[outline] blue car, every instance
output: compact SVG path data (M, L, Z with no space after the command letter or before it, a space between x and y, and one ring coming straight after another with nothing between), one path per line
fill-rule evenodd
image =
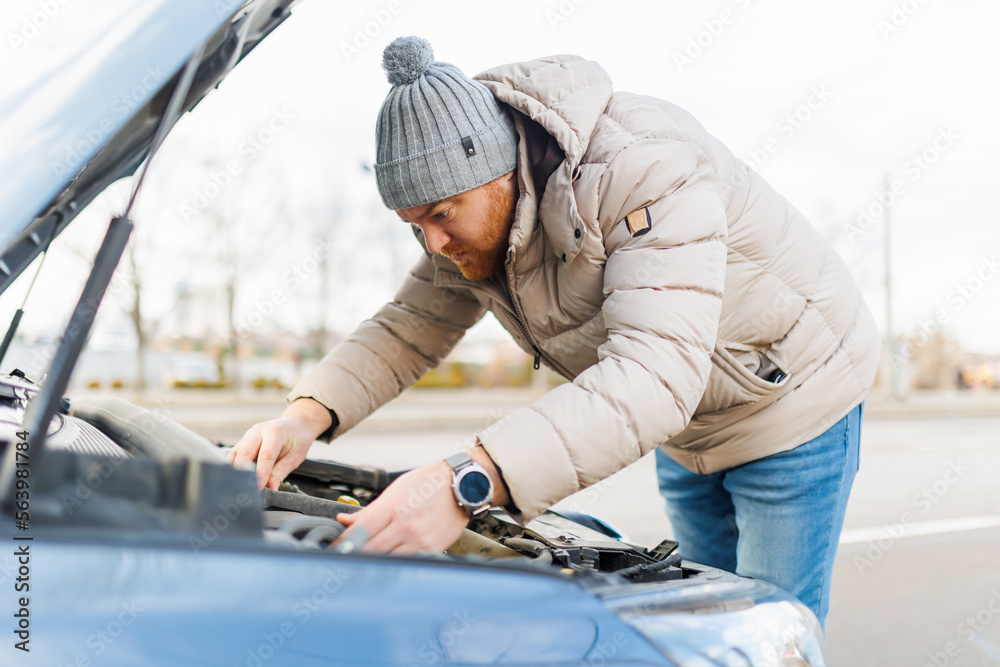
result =
M632 544L594 517L548 512L523 526L497 508L474 518L460 540L445 552L406 557L361 554L341 540L337 513L357 511L393 481L394 472L308 459L279 490L258 492L253 473L227 465L221 447L159 414L116 398L66 398L70 377L131 232L130 204L111 220L89 277L42 377L5 366L0 381L0 607L3 619L0 664L7 666L268 666L593 665L826 665L828 661L820 625L805 606L771 585L683 560L684 545L665 540L653 550ZM97 195L116 180L131 176L141 199L145 164L181 115L192 110L252 49L291 15L292 0L121 0L88 4L87 20L69 30L41 57L6 80L0 99L0 290L6 290ZM39 17L62 7L54 0L30 4ZM20 317L18 310L0 349L6 355Z

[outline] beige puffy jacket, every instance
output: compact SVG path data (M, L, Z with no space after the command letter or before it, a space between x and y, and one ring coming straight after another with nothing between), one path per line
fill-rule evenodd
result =
M607 73L595 63L569 55L498 67L476 77L513 110L519 134L519 200L504 276L470 282L446 258L426 256L416 265L394 299L332 351L295 387L288 400L311 396L339 416L334 437L348 430L439 362L486 310L491 310L522 348L570 380L477 436L500 470L525 521L563 498L614 473L659 446L688 469L707 474L790 449L821 434L864 399L875 375L880 345L876 326L844 262L798 211L683 110L663 100L613 90Z

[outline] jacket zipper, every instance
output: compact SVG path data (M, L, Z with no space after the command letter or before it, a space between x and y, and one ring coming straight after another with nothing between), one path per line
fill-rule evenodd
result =
M513 308L514 319L534 352L533 370L540 369L541 353L539 348L529 332L515 292L514 277L512 270L506 270L508 280L507 285L509 298ZM512 260L516 249L511 245L509 251ZM512 268L513 261L509 262ZM558 364L552 364L558 366Z
M534 355L533 369L540 369L541 353L531 336L523 320L520 310L516 304L509 284L503 282L502 289L486 289L481 285L477 285L469 281L462 280L454 283L469 290L484 292L499 306L503 309L517 325L518 329L528 342ZM509 308L504 301L508 301L512 304ZM558 368L562 368L557 364L553 363ZM545 358L552 363L550 358ZM562 370L558 372L565 374Z
M507 276L507 281L504 285L506 294L498 290L485 289L482 285L477 285L472 282L463 279L457 280L453 284L469 289L484 292L506 311L516 323L518 328L529 344L534 354L533 363L533 369L538 370L544 357L548 364L562 376L569 379L573 377L562 365L554 361L551 357L543 354L528 330L524 317L514 291L514 280L512 272L505 269ZM498 297L506 297L510 302L512 307L508 308ZM512 245L509 250L513 255L514 249Z

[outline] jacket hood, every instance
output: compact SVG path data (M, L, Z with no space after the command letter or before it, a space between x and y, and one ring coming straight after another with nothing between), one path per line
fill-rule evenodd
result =
M565 159L549 177L538 211L540 222L557 257L563 257L567 267L579 253L583 245L583 238L575 232L583 227L573 189L577 169L588 149L593 132L613 93L612 82L606 71L595 62L571 55L556 55L526 62L504 65L486 71L474 77L484 83L498 99L537 123L556 140L565 155Z
M500 66L486 71L474 77L485 84L497 98L538 123L555 138L566 155L567 161L576 166L583 157L598 119L606 107L613 93L611 79L605 70L595 62L572 55L556 55L530 61Z

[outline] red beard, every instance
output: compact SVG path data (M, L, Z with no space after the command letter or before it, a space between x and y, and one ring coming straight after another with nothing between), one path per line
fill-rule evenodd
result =
M488 189L488 208L482 222L481 243L474 245L466 243L450 244L441 249L441 254L452 260L467 279L474 280L483 280L502 269L505 263L509 242L510 231L514 221L516 206L516 188L508 188L498 179L483 186Z

